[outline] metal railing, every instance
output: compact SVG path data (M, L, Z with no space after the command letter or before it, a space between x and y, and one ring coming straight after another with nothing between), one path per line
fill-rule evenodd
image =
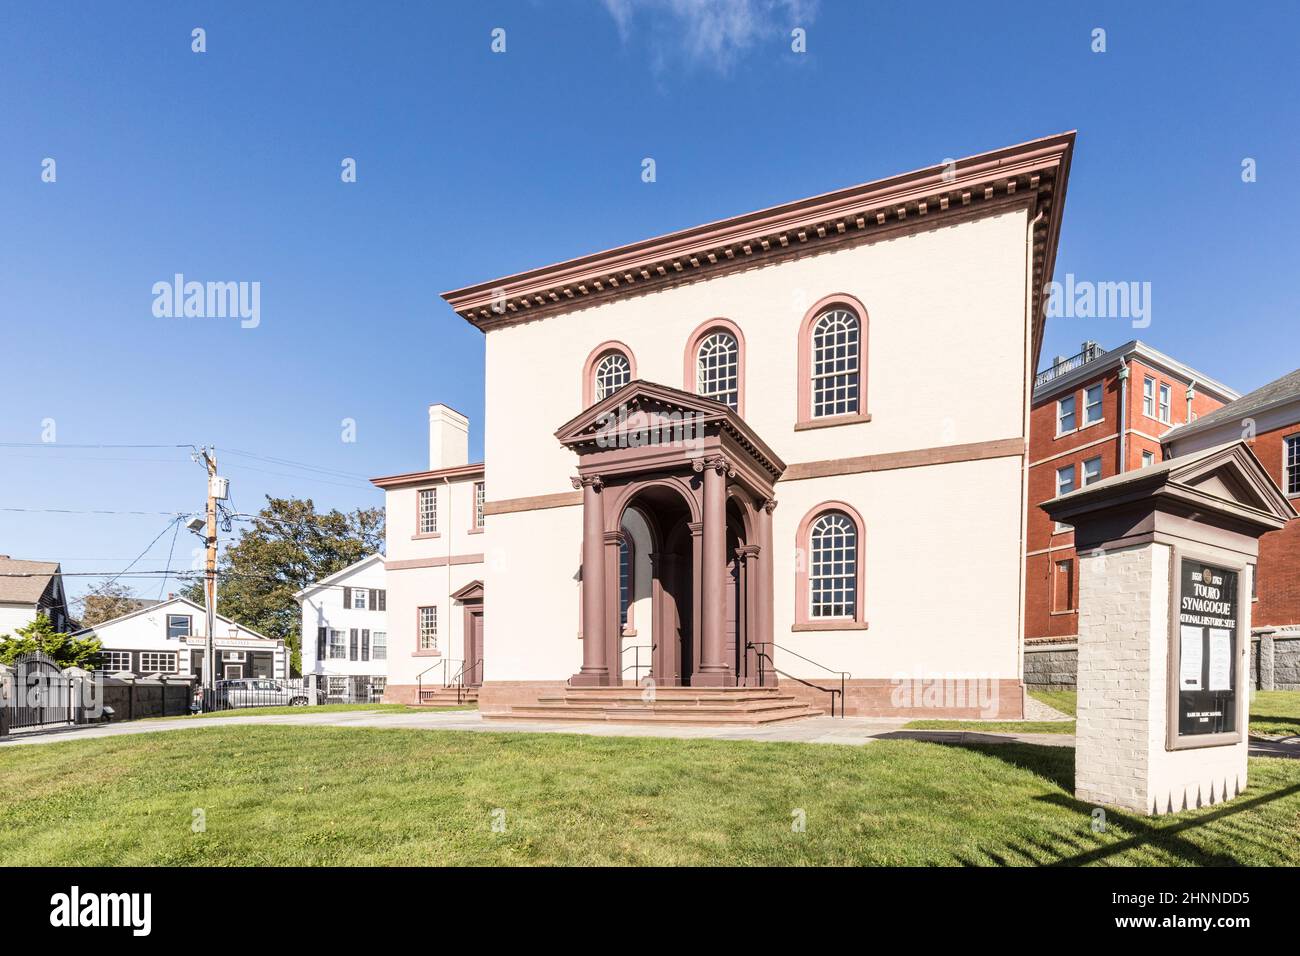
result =
M455 683L457 691L457 705L464 704L466 687L465 680L465 674L468 667L471 672L476 671L483 663L484 659L481 656L478 660L468 665L464 663L452 678Z
M450 663L462 663L462 672L464 661L460 659L444 658L417 674L417 702L423 701L424 679L425 675L440 668L442 672L441 686L445 688L449 687L448 672ZM437 683L431 680L431 689L436 689Z
M1103 355L1105 350L1098 343L1088 343L1086 347L1079 353L1054 364L1048 368L1036 374L1034 384L1035 389L1047 384L1058 378L1099 358Z
M831 717L836 716L836 701L838 696L840 719L845 716L846 685L851 676L851 672L835 670L771 641L746 642L746 649L754 651L758 661L758 672L759 686L765 686L765 678L766 672L763 665L765 659L773 673L799 682L804 685L831 695ZM777 668L773 659L764 647L774 648L824 670L839 679L839 688L827 687L788 673Z
M630 645L622 648L621 654L625 654L629 650L635 651L633 664L623 666L620 672L620 678L627 670L632 669L634 674L634 682L639 684L640 680L639 674L640 668L645 667L649 672L653 667L653 659L643 666L640 662L640 649L647 649L652 656L657 645L652 644L650 645Z

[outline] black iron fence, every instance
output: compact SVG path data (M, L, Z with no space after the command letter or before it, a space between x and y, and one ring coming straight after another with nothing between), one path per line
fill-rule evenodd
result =
M40 652L21 656L15 662L11 671L3 676L4 686L0 688L0 694L3 698L3 716L0 720L0 731L64 725L83 722L93 703L93 688L87 686L87 678L64 674L58 663Z

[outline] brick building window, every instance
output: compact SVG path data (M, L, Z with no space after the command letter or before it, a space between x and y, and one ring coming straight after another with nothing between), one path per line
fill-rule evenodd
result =
M1054 562L1052 589L1054 612L1065 612L1074 610L1074 559L1066 559Z
M1171 387L1167 384L1162 383L1159 388L1159 421L1166 424L1171 424Z
M1076 396L1070 395L1059 399L1057 403L1057 435L1059 436L1075 430L1077 425Z
M1103 384L1097 384L1085 389L1084 426L1101 421L1103 416Z
M1300 494L1300 434L1285 438L1285 480L1286 494L1291 495Z
M1082 474L1081 487L1085 487L1100 480L1102 476L1102 458L1098 456L1083 462L1082 469Z

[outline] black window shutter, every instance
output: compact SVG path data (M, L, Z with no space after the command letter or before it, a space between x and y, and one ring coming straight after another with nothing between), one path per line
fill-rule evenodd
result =
M355 662L358 658L358 630L354 628L350 630L350 660Z
M361 629L361 661L369 661L370 657L370 631L367 629Z
M369 592L368 608L371 610L378 610L378 599L377 595L378 593L377 589L370 589Z
M386 589L377 589L377 609L381 611L386 611Z
M316 657L318 661L325 659L326 654L327 632L327 628L323 627L318 627L317 640L317 648Z
M352 603L351 598L351 588L346 586L343 589L343 608L350 608Z

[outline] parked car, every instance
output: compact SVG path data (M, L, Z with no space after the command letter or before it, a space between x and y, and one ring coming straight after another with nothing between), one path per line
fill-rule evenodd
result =
M263 678L248 678L218 681L215 687L215 709L219 710L263 706L307 706L311 698L303 688L292 686L281 681Z

